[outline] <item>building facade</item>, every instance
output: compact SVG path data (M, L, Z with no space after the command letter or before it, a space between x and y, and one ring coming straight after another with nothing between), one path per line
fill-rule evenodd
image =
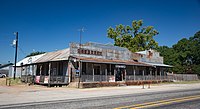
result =
M166 79L167 69L171 67L171 66L163 64L163 57L160 56L159 53L153 50L149 50L133 53L128 50L128 49L107 44L92 43L86 43L81 45L77 43L70 43L69 48L53 52L46 53L36 60L29 64L23 65L20 67L23 69L27 69L25 75L30 74L34 78L34 82L40 84L58 85L67 84L75 82L84 82L88 83L93 82L108 82L129 81L152 80L162 80Z

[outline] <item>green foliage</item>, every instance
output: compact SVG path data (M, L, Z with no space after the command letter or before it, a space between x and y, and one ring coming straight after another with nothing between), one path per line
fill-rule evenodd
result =
M131 26L127 25L127 26L120 24L118 25L114 28L110 27L107 31L107 37L108 37L114 40L114 45L117 46L128 48L129 50L133 52L147 50L145 49L150 49L150 48L154 49L158 47L158 43L153 39L153 36L157 35L158 33L153 27L153 26L142 27L143 25L143 21L141 20L137 20L139 21L134 20Z
M33 52L26 56L27 57L33 56L41 54L44 54L46 52L42 52L36 51L38 52Z
M200 31L193 36L188 39L184 38L182 39L176 44L171 47L163 46L158 47L158 49L157 49L164 58L164 63L166 64L173 65L174 67L172 70L177 73L193 73L200 74Z

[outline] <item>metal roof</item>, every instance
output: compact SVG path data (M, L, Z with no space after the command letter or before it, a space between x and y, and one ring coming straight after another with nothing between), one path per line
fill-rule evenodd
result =
M147 54L146 51L147 50L143 51L135 52L136 53L146 55Z
M0 69L2 69L11 65L13 65L13 63L10 63L6 64L0 65Z
M131 65L146 66L152 66L144 63L134 61L130 61L118 60L105 59L99 58L93 58L79 57L73 57L79 59L83 62L89 62L98 63L102 63L117 64Z
M23 63L23 65L34 63L37 59L41 58L42 56L46 54L46 53L42 54L41 54L33 56L27 57L23 59L16 63L16 66L21 66L21 63Z
M57 61L68 60L68 59L70 52L69 48L61 50L60 50L53 52L49 52L44 55L35 61L34 63L39 63L46 62Z

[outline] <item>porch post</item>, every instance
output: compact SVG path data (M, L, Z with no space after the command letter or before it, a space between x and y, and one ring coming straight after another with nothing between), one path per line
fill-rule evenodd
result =
M105 69L106 81L108 81L107 76L107 68Z
M100 82L102 82L102 70L100 65Z
M23 65L23 63L21 63L21 77L22 77Z
M111 74L111 63L110 65L110 76Z
M116 82L116 69L114 69L114 76Z
M124 78L126 82L126 75L127 73L125 68L125 71Z
M156 81L157 79L157 67L155 71Z
M152 68L150 71L150 76L152 81Z
M93 79L93 83L94 81L94 65L92 63L92 67Z
M81 75L81 71L82 73L81 68L81 60L79 58L79 69L78 67L79 71L79 75L78 84L78 88L80 88Z
M69 76L68 79L69 84L71 81L71 75L72 77L71 72L71 65L70 61L68 62L67 71Z
M162 73L160 69L160 81L161 79L161 73Z
M144 69L143 70L143 80L145 80Z
M49 64L49 68L48 72L49 74L48 85L50 88L50 84L51 80L50 79L51 75L50 71L51 73L51 61Z
M40 75L41 77L42 69L42 65L40 65Z
M166 76L165 68L163 68L163 74L165 79L167 79L167 74Z
M134 68L134 70L134 82L135 80L135 74L136 72Z

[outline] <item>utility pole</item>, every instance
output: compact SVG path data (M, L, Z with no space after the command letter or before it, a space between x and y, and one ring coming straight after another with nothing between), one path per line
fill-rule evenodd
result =
M80 59L79 60L79 75L78 88L80 88L81 75L82 71L82 67ZM80 31L80 38L79 49L81 52L81 47L82 35L82 31L83 33L85 29L84 28L83 26L82 28L77 31ZM79 52L79 56L80 58L80 54Z
M82 36L82 31L83 33L85 29L86 30L83 26L82 28L77 31L80 31L80 39L79 48L81 48Z
M14 73L14 81L16 77L16 67L17 57L18 43L18 32L15 32L16 37L15 42L15 60Z

